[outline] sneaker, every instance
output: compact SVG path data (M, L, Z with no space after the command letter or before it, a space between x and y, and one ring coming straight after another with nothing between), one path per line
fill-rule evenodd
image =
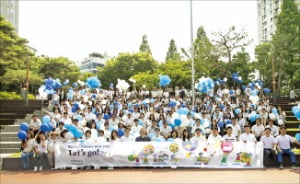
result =
M280 169L283 169L283 164L280 164Z
M43 170L43 166L40 166L39 171L42 171Z
M36 166L34 166L34 170L33 170L35 173L38 169L38 167Z
M292 167L293 170L296 170L297 168L295 164L293 164Z

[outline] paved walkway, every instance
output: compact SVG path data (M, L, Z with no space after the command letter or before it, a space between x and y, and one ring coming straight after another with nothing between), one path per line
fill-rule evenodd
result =
M262 183L267 184L271 183L282 184L300 184L300 170L293 170L287 169L281 170L277 169L255 170L210 170L188 169L116 169L114 170L103 170L75 171L44 171L35 173L31 171L21 172L23 171L1 171L0 183L3 184L36 184L40 183L45 184L68 184L66 183L75 184L94 184L98 183L105 184L121 183L164 184L171 183L182 184L187 183L191 184L198 183L221 184L221 183L232 184L238 183L245 184L258 184Z

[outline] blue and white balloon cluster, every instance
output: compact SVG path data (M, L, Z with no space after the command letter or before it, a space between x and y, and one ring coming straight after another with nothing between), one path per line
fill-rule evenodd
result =
M159 75L160 79L159 84L160 87L164 87L168 86L171 82L171 80L169 76L167 75Z
M294 115L297 119L298 120L300 120L300 106L299 108L300 105L296 106L294 106L292 107L292 111ZM300 129L300 124L299 127Z
M195 84L195 89L196 89L202 93L207 93L214 88L215 84L213 80L211 78L201 77L202 78L198 79L199 82Z
M92 89L97 89L95 88L101 87L101 83L99 79L97 78L99 77L94 77L96 76L92 77L89 77L86 82L87 86Z
M233 81L238 83L241 84L243 83L242 77L238 75L240 74L236 73L233 73L232 76Z

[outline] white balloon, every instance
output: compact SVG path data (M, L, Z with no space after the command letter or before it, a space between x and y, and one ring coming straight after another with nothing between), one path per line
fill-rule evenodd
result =
M67 132L65 136L65 138L70 140L71 139L74 137L72 133L71 132Z
M284 124L283 120L280 119L278 122L278 125L283 125Z
M206 128L205 131L206 134L208 134L212 131L208 128Z
M270 113L269 116L270 119L272 120L276 120L277 118L275 114L274 113Z
M210 124L208 120L206 120L208 119L204 120L203 126L206 128L208 128Z
M181 115L180 116L181 121L185 121L187 119L187 115L183 115L185 114Z

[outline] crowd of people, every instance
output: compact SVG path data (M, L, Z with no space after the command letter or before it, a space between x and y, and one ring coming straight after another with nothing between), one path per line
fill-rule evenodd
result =
M294 167L296 163L295 156L291 149L290 142L300 143L287 134L284 126L286 113L279 107L271 105L267 96L260 94L260 99L255 105L240 88L233 88L221 87L206 94L196 93L194 105L192 103L192 92L184 88L166 89L154 89L150 91L144 88L137 91L134 87L131 91L122 92L110 89L90 89L83 87L74 89L72 97L68 96L66 91L59 90L54 94L49 96L49 115L54 128L50 133L40 132L41 121L35 114L29 124L30 128L28 132L27 139L22 141L22 161L24 169L28 169L30 160L34 156L34 170L42 170L44 163L48 160L50 167L54 168L54 145L58 142L75 142L79 140L90 142L123 142L134 141L138 142L153 141L173 141L177 142L186 141L205 141L209 143L213 141L223 141L262 142L264 146L264 166L274 166L279 163L282 169L282 154L288 154ZM73 125L84 135L80 137L74 137L67 127ZM258 116L255 120L251 118L254 114ZM273 112L279 112L273 115L269 116ZM256 87L252 90L260 91Z

